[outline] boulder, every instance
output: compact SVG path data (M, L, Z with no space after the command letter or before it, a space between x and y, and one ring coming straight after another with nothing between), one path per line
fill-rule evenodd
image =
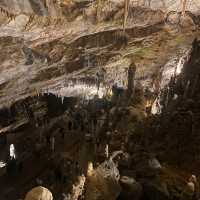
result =
M122 190L120 194L118 199L126 199L137 200L141 199L142 193L142 188L141 184L137 182L134 178L126 176L122 176L120 179L120 183Z
M26 194L25 200L53 200L53 196L51 192L48 189L41 186L39 186L34 188Z

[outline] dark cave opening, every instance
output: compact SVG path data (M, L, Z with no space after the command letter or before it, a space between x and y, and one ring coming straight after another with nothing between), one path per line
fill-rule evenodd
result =
M57 97L56 95L52 94L46 94L45 93L44 98L47 103L48 113L48 117L50 118L55 117L61 115L68 109L71 107L75 106L77 102L77 98L73 97L63 97L63 100L62 97Z
M9 108L4 108L0 109L0 125L2 132L1 130L2 133L17 132L25 131L28 127L28 129L35 127L44 125L45 122L50 120L63 114L68 109L75 106L78 100L77 98L73 97L59 97L53 94L46 94L39 96L29 97L23 100L19 101L14 104Z

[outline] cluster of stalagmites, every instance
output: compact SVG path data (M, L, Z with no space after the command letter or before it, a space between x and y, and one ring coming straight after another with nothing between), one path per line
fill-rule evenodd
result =
M165 94L161 98L161 103L164 103L163 108L160 115L151 116L143 123L144 127L136 129L137 134L131 136L132 140L129 140L130 149L133 153L141 146L145 149L140 149L140 151L148 152L151 149L159 154L159 158L173 165L178 166L187 170L193 170L199 163L195 161L200 150L198 142L195 142L199 136L199 112L200 114L199 105L199 71L199 64L200 42L196 39L192 43L192 48L186 59L180 74L172 77L167 86L169 88L168 92L164 91ZM147 191L154 193L150 199L199 199L199 185L196 176L192 175L186 182L180 179L174 178L175 182L173 183L172 178L173 174L170 174L166 167L161 167L160 171L156 176L161 182L157 181L151 183ZM145 180L143 190L151 181L155 180L152 176ZM138 160L142 160L143 156L140 153L139 158L135 157L135 169L137 169ZM145 168L145 170L139 173L144 181L144 174L148 174L150 171ZM156 186L159 191L153 192L152 187ZM140 167L141 169L145 166L144 162Z
M198 182L196 176L192 175L186 182L183 182L181 178L169 173L160 163L155 157L146 155L141 155L140 160L134 168L129 164L131 160L124 160L123 157L124 155L118 152L117 152L114 158L111 158L105 161L95 169L92 168L87 174L87 176L79 176L78 180L72 187L71 193L62 195L64 200L76 200L80 199L91 200L104 200L108 199L113 200L126 200L130 199L139 200L143 199L143 198L151 200L157 199L162 200L169 200L175 198L181 200L186 200L198 199ZM53 195L46 188L40 187L33 188L30 192L27 193L25 200L53 200Z

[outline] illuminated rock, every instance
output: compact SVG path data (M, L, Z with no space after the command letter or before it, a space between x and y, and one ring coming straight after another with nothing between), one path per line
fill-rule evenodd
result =
M52 194L48 189L41 186L39 186L34 188L26 194L25 200L53 200L53 198Z

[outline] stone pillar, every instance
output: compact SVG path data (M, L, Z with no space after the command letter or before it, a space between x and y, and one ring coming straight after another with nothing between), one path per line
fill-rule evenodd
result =
M129 67L128 70L128 92L127 90L128 96L132 96L134 92L134 86L135 88L134 82L136 70L136 66L134 62L132 62Z

